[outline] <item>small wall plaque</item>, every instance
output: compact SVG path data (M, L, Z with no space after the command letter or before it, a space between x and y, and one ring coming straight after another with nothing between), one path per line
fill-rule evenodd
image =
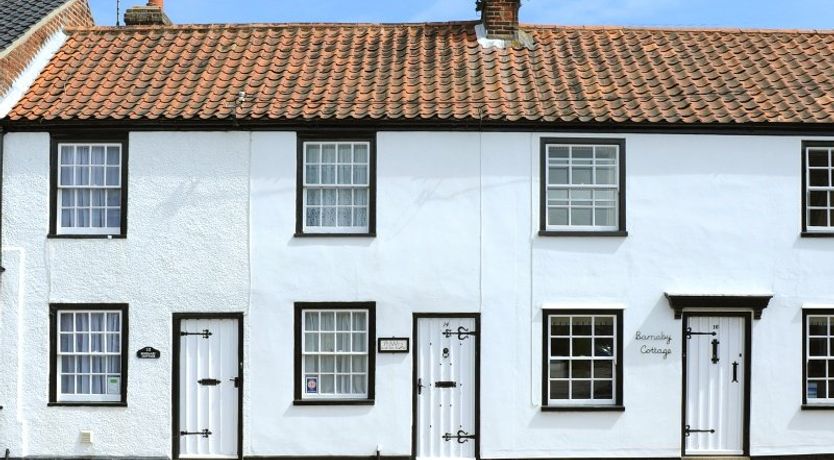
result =
M136 354L139 359L159 359L161 355L160 351L152 347L146 347L139 350Z
M409 338L404 338L392 337L390 338L378 338L378 353L409 353Z

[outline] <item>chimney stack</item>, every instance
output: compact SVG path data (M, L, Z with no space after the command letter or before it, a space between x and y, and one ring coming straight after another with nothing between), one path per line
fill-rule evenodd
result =
M135 6L128 9L125 13L124 21L127 26L150 25L171 25L172 23L164 11L164 0L148 0L147 6Z
M521 0L476 0L476 10L481 11L482 15L482 21L487 34L487 38L511 40L517 38L517 34L519 26L519 11L521 4Z

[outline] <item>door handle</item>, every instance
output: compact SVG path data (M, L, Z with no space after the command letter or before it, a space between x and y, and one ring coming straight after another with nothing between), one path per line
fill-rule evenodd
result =
M718 347L720 343L717 339L713 339L711 343L712 345L712 363L716 365L719 361L718 352Z
M417 387L417 394L420 395L424 386L422 383L422 379L420 378L418 378Z
M234 382L234 387L239 389L240 379L239 377L236 377L229 379L229 381Z
M737 362L733 362L732 364L733 370L733 374L732 383L738 383L738 369L739 363Z

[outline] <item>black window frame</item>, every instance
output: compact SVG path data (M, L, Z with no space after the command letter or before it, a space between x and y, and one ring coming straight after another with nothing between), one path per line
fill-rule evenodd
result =
M47 237L51 239L127 239L129 176L129 133L98 132L84 133L50 133L50 161L49 194L50 198L49 223L49 231ZM116 234L60 234L57 230L57 224L59 216L58 204L59 150L59 145L70 143L100 143L121 144L121 213L120 232Z
M597 309L543 309L542 326L542 341L541 392L541 411L546 412L624 412L623 371L624 367L623 356L623 309L615 309L599 308ZM614 374L615 381L614 386L615 396L613 404L550 404L549 385L549 364L550 358L548 350L548 343L550 339L549 325L551 316L594 316L597 315L616 316L615 341L616 351L615 355Z
M801 182L802 186L801 191L801 237L814 238L834 238L834 225L828 230L823 231L819 230L811 231L808 230L808 171L807 150L810 148L825 148L834 149L834 141L802 141L801 162Z
M50 303L49 308L49 367L48 406L103 407L127 407L128 398L128 382L129 370L128 366L129 358L129 304L125 303ZM122 320L121 329L121 396L119 401L59 401L57 388L58 382L57 358L58 346L58 313L63 311L120 311Z
M539 212L539 236L550 237L628 237L626 214L626 165L627 159L625 138L569 138L543 137L540 141L540 164L539 179L540 183ZM547 230L547 146L553 144L594 145L613 145L619 147L618 162L618 175L619 185L617 207L618 205L618 217L617 230Z
M320 406L375 405L375 397L376 337L376 302L370 301L362 302L294 302L294 361L293 382L293 405L300 406ZM302 338L303 312L306 310L366 310L368 317L368 360L367 364L368 374L368 393L366 398L340 398L304 399L301 384L304 373L303 367Z
M317 238L376 238L377 152L376 132L359 132L351 134L337 133L330 135L320 132L314 133L297 133L296 183L296 220L295 237L300 238L312 237ZM368 232L349 233L304 232L305 213L304 204L304 170L305 164L304 145L309 142L369 142L369 175L368 228Z
M802 391L802 404L801 408L804 410L834 410L834 403L827 403L829 402L819 403L809 402L807 393L808 373L808 316L828 316L834 318L834 308L826 309L817 309L803 308L802 313L802 379L801 383Z

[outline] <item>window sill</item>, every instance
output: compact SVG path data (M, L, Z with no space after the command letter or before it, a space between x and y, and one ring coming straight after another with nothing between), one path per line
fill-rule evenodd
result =
M542 406L542 412L624 412L626 408L622 405L589 405L585 406Z
M628 231L552 231L542 230L537 234L542 237L628 237Z
M295 399L292 405L299 406L367 406L375 404L375 400L371 399L352 400L346 399L341 400L337 399L332 400L324 399L312 400L314 399Z
M830 232L811 232L803 231L805 232L801 232L801 237L804 238L834 238L834 231Z
M803 404L800 409L804 411L807 410L811 411L816 410L825 410L834 411L834 404L826 403L828 404Z
M64 402L50 402L46 405L49 407L126 407L128 406L126 402L97 402L91 401L87 402L75 401L66 401Z
M104 235L96 235L92 234L90 235L68 234L53 234L51 233L47 235L47 239L125 239L128 237L124 234Z
M375 238L377 234L373 233L295 233L294 236L296 238L331 238L329 237L338 238Z

